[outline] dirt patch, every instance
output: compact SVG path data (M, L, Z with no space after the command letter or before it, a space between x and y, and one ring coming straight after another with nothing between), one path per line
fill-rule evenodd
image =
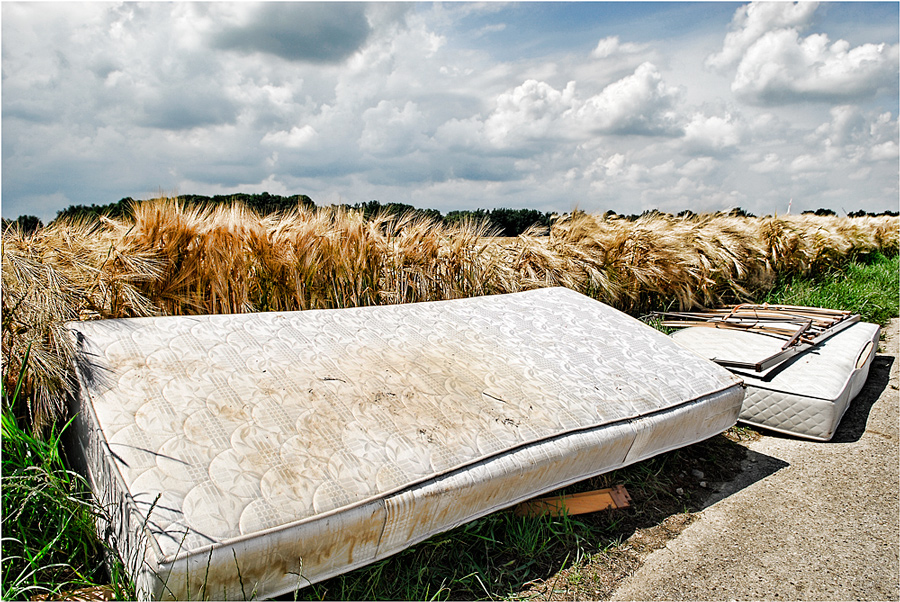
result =
M639 529L622 544L592 555L588 561L561 571L549 579L536 583L519 597L527 599L538 599L556 601L605 599L611 595L621 581L640 567L647 556L652 552L662 548L696 519L696 513L680 513L666 518L660 523L651 527Z

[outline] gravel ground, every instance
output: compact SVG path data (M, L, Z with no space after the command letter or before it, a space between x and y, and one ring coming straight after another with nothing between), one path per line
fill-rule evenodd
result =
M720 490L682 533L646 558L645 562L618 586L611 599L620 600L900 600L900 480L898 388L898 319L890 323L872 366L866 386L850 406L833 440L827 443L807 441L767 432L757 441L751 442L741 475Z

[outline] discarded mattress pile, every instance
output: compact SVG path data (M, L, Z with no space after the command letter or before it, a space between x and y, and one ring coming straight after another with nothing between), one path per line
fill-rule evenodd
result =
M276 596L384 558L436 533L560 487L717 434L735 423L744 393L740 380L723 368L684 349L651 328L603 304L566 289L550 288L515 294L405 305L295 312L126 319L71 323L80 388L76 428L91 486L112 517L106 527L144 598Z
M670 335L677 343L728 368L743 379L747 388L739 420L745 423L814 440L827 441L832 438L851 401L860 391L865 383L878 344L880 329L877 325L859 321L859 316L849 312L783 305L742 305L706 312L662 313L664 325L683 328Z

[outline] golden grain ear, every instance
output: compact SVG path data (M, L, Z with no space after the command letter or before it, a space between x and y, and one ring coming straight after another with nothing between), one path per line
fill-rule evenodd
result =
M513 239L501 238L487 220L468 220L452 225L408 215L381 214L366 222L361 213L341 208L296 208L281 214L262 216L237 203L227 206L189 206L165 195L134 204L132 218L57 221L27 236L14 227L3 231L3 352L6 374L16 374L14 363L33 345L26 380L35 423L48 423L62 412L71 347L62 325L68 320L182 314L299 310L422 301L511 292L546 286L565 286L632 313L677 305L680 309L749 299L771 289L777 276L826 269L851 254L877 251L895 255L900 241L900 218L890 216L851 218L802 215L754 218L723 214L701 214L679 218L655 212L633 221L575 211L554 220L547 234L534 228Z

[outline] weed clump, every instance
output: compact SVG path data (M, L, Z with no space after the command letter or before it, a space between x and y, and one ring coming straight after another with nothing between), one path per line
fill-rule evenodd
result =
M2 387L2 547L3 562L1 598L5 600L44 598L54 598L65 590L110 582L110 574L105 563L97 563L104 550L94 531L97 508L92 499L89 487L81 475L68 469L62 454L61 438L67 426L58 429L54 426L46 437L37 437L21 424L14 412L31 350L27 348L13 390ZM124 578L113 579L117 593L126 597ZM112 572L121 575L121 566L115 565Z

